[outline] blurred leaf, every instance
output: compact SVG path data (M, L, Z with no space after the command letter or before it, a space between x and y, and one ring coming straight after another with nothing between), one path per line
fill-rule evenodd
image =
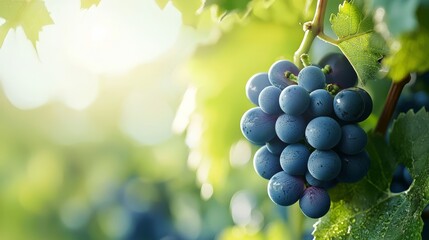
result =
M414 30L418 27L418 23L417 16L416 12L421 0L410 0L406 1L398 0L373 0L371 7L372 9L376 9L380 8L384 9L384 21L386 24L390 33L395 37L403 33L410 32Z
M427 24L429 20L429 7L424 8L420 8L418 12L418 18L421 26L412 32L403 34L391 45L391 54L382 62L390 67L389 75L394 81L399 81L412 72L419 72L421 73L429 70L429 62L427 59L429 55L429 48L427 47L429 40L429 28Z
M279 239L288 240L293 239L292 234L289 228L289 226L282 221L277 220L272 222L267 226L266 233L266 239Z
M37 40L38 42L39 33L42 29L45 26L53 23L48 11L44 3L44 1L40 0L23 1L21 0L0 0L0 17L6 20L4 24L0 26L0 46L2 46L5 38L9 30L19 27L22 27L27 37L32 43L35 48Z
M97 6L99 4L100 0L81 0L81 8L86 9L87 9L94 5Z
M261 233L257 232L258 233L252 233L248 231L243 227L237 226L233 226L233 227L225 229L220 235L218 239L223 240L234 240L238 239L255 240L262 240L264 239Z
M363 9L362 2L358 1L351 1L353 2L344 1L342 5L339 6L339 11L336 15L332 14L330 20L333 30L338 37L338 46L349 60L356 71L361 82L364 83L370 80L374 80L381 66L379 60L385 55L387 50L385 42L381 36L374 31L371 16L365 13Z
M429 143L429 113L422 110L416 114L410 111L406 115L402 114L395 123L390 137L391 147L384 143L384 138L371 135L367 148L371 157L371 167L367 176L361 181L355 184L341 184L331 192L333 202L329 213L318 221L314 235L318 239L344 239L348 238L359 239L420 239L423 225L421 218L421 213L429 198L429 181L427 177L429 173L429 151L427 147ZM396 194L389 192L389 185L393 172L398 162L402 163L408 167L414 179L413 183L407 191Z
M202 14L197 11L200 9L201 5L201 0L171 0L174 6L181 12L182 16L182 20L185 25L196 26L198 23L201 15Z
M408 34L401 36L398 43L400 45L399 49L389 56L382 62L389 66L390 66L389 75L394 81L400 81L410 73L413 72L424 72L429 70L429 63L428 59L429 53L429 48L427 47L429 40L429 31L422 30L424 31L418 31Z
M248 10L248 7L249 3L253 0L236 0L232 1L228 0L205 0L202 7L204 8L208 8L214 5L218 7L218 14L219 16L223 16L231 12L244 12Z
M155 0L159 7L162 9L166 6L169 1L170 3L170 0Z

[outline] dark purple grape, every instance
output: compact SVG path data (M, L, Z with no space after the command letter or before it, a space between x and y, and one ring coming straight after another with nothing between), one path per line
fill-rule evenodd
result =
M363 121L369 117L372 112L373 108L373 104L372 99L368 92L361 88L356 88L352 88L354 89L360 94L364 102L364 110L362 114L357 121L359 122Z
M307 216L311 218L319 218L325 215L329 211L330 205L330 198L328 192L322 188L312 186L307 188L304 192L303 196L299 199L299 205L303 213Z
M367 173L369 169L370 165L370 159L366 151L363 151L359 153L354 155L340 155L341 161L341 170L337 178L340 182L344 182L351 183L356 182L362 179Z
M345 89L341 91L334 97L333 108L335 113L338 118L344 121L352 122L356 122L361 119L364 113L365 107L365 103L363 98L360 93L353 88Z
M319 64L322 68L328 64L331 68L331 72L326 75L326 84L335 84L341 88L339 89L344 89L356 86L358 81L357 74L348 60L343 54L339 53L330 53L324 57L320 60Z
M341 139L337 146L337 149L343 153L351 155L356 154L362 151L365 147L367 143L367 135L366 133L359 125L355 124L349 124L341 127Z

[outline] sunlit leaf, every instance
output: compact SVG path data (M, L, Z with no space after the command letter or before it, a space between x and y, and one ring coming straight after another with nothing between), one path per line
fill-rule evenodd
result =
M203 4L202 8L207 8L213 6L217 6L218 10L218 14L221 16L228 13L233 12L245 12L248 8L249 3L253 0L236 0L232 1L228 0L205 0Z
M330 19L333 30L338 37L338 46L349 60L356 71L360 80L364 83L369 80L374 80L381 66L380 61L387 51L386 44L382 37L374 31L371 16L366 14L361 4L357 1L350 2L346 1L339 7L339 13L331 15Z
M2 46L5 38L10 29L15 29L18 27L22 27L28 39L32 42L34 47L39 37L39 33L44 26L54 23L53 22L45 5L44 1L40 0L23 1L21 0L0 0L0 17L6 20L4 24L0 26L0 46Z
M163 9L167 4L167 3L171 1L169 0L155 0L159 7Z
M393 80L398 81L402 79L411 72L424 72L429 70L429 60L428 62L429 50L428 46L429 40L429 27L426 25L429 20L429 7L419 9L418 13L418 17L420 25L416 30L408 33L401 34L395 42L391 46L391 52L384 62L390 68L389 75Z
M87 9L94 5L95 6L97 6L100 2L100 0L81 0L81 8L86 9Z

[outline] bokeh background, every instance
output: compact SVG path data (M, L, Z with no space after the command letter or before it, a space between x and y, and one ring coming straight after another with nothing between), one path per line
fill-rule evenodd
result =
M315 220L306 219L296 205L288 208L275 206L266 195L266 182L253 171L252 157L256 148L245 141L240 132L239 123L242 114L252 106L245 96L244 87L247 79L255 73L268 70L273 62L282 58L291 59L303 36L302 24L311 19L316 1L253 1L253 10L221 16L216 6L200 9L201 0L156 1L152 0L101 0L98 5L83 9L79 0L44 0L54 24L43 27L36 44L32 44L21 27L9 31L0 50L0 207L0 240L69 239L299 239L308 234ZM328 52L339 50L317 40L310 54L315 62ZM364 125L367 130L373 126L381 107L376 105L374 113ZM372 83L379 92L387 90L388 82ZM330 1L330 12L336 11L339 1Z

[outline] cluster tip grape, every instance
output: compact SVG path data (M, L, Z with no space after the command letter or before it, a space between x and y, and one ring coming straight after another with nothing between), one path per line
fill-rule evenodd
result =
M369 117L372 111L372 100L370 96L364 89L356 87L357 77L347 60L342 54L330 54L319 63L322 66L329 65L331 70L327 73L317 66L313 65L307 66L300 70L291 62L287 60L282 60L274 62L267 73L257 73L250 78L246 85L246 94L248 98L256 107L249 109L241 118L241 129L244 136L253 144L261 146L254 155L253 163L256 173L263 178L269 180L267 188L269 198L278 205L289 206L299 201L299 206L305 215L312 218L318 218L324 216L330 209L330 198L327 190L340 182L351 183L359 181L367 174L370 164L370 159L365 149L367 142L366 132L357 124ZM333 85L340 89L335 95L329 90Z

